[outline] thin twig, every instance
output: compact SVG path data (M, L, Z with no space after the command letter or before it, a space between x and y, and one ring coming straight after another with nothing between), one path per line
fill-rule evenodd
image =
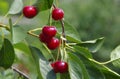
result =
M60 22L62 26L62 35L65 39L66 38L65 33L64 24L63 20L60 20Z
M36 37L38 37L40 36L36 34L33 32L40 30L42 30L42 28L35 28L37 29L29 30L27 33L29 34Z
M55 4L53 4L53 7L56 8Z
M23 14L20 15L20 16L13 25L15 25L23 18Z
M29 75L26 75L26 74L22 72L18 69L12 66L11 68L16 72L21 75L26 79L31 79L27 76Z

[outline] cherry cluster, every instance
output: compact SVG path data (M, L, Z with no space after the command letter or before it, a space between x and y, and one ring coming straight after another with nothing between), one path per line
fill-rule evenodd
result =
M39 38L41 42L45 43L47 47L51 50L53 50L57 48L58 46L59 48L60 43L59 39L55 37L57 32L57 30L55 26L51 26L45 25L47 26L43 26L42 31L39 35ZM52 67L55 73L64 73L68 71L68 66L67 62L62 61L58 60L52 63L51 64ZM36 7L32 6L25 6L23 9L23 13L26 18L31 18L35 17L38 13L38 11ZM54 7L53 11L52 12L52 19L56 20L57 21L62 20L64 16L64 11L62 9Z
M52 50L56 49L59 45L60 44L59 39L58 39L54 37L56 35L57 31L55 26L44 26L42 30L42 34L41 32L39 36L40 41L46 44L48 48Z

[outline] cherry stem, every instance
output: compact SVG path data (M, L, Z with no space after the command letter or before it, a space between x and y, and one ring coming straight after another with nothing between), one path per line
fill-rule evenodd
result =
M13 25L15 25L22 19L23 15L22 13L20 16Z
M33 36L38 38L40 36L38 35L33 32L40 30L42 30L42 28L35 28L37 29L29 30L27 33Z
M11 69L18 73L20 74L18 75L22 75L25 79L31 79L27 76L29 75L27 75L16 68L12 66Z
M53 7L56 8L55 4L53 4Z
M2 27L6 29L6 30L10 30L10 28L6 25L0 23L0 27Z
M65 33L64 24L63 20L60 20L60 22L62 26L62 35L65 39L66 38Z
M51 27L52 20L51 16L52 8L50 8L48 21L48 22Z
M63 60L67 57L66 52L65 46L66 44L66 37L65 32L64 23L63 19L61 20L60 21L62 28L62 32L61 36L62 34L60 42L61 41L60 43L61 45L61 50L62 48L61 52L63 55L62 60ZM56 8L55 4L53 4L53 7ZM58 55L59 57L59 53L58 51ZM58 60L58 57L57 58Z

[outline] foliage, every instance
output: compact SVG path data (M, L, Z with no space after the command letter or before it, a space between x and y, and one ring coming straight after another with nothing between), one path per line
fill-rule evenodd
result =
M36 0L30 3L37 7L38 7L39 13L36 17L32 18L34 19L29 19L33 21L33 22L28 24L30 25L28 27L23 23L24 24L18 23L20 20L27 21L29 20L25 18L21 19L22 11L23 6L25 6L25 2L22 0L14 0L7 14L8 15L9 15L8 23L6 25L5 23L1 21L0 24L0 70L1 74L0 75L0 79L9 79L16 78L20 77L22 79L26 78L35 79L120 79L120 75L116 71L112 69L107 66L109 64L113 64L115 69L116 67L120 68L120 52L120 45L111 52L111 60L110 60L106 62L100 62L95 60L93 54L97 52L101 47L104 41L103 37L88 41L82 41L79 34L73 26L65 21L60 21L56 22L56 21L51 22L52 20L50 17L51 12L53 3L57 3L57 0ZM41 28L39 28L43 25L48 25L46 24L55 25L58 31L57 37L60 38L63 43L59 48L60 52L56 49L56 50L52 51L47 48L46 45L40 42L38 37L33 37L36 36L41 32ZM52 66L51 68L51 63L57 60L57 59L61 59L68 62L69 69L67 73L56 73L54 72ZM44 20L44 17L48 22L44 23L40 25L36 25L33 20ZM15 15L19 15L18 19L14 22L12 18ZM64 27L66 36L62 36ZM31 23L32 25L33 25L32 30L30 30L31 28ZM42 13L42 11L44 16L40 16ZM67 40L66 44L64 42ZM59 56L59 52L61 56ZM88 26L87 24L86 27Z

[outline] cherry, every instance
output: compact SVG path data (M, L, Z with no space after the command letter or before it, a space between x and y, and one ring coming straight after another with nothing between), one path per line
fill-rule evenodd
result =
M55 8L52 12L52 18L55 20L61 20L64 16L64 11L63 10L59 8Z
M37 15L38 12L36 7L32 6L25 6L23 9L23 13L25 17L30 18L32 18Z
M42 33L39 34L39 40L42 42L47 43L53 38L50 38L46 36Z
M59 45L59 43L60 43L58 39L53 37L47 44L47 47L52 50L56 49Z
M67 62L61 61L57 61L51 64L51 65L53 68L54 72L57 73L64 73L68 71L68 66ZM54 65L52 65L52 64L53 64Z
M54 37L56 35L57 31L55 26L44 26L42 30L42 33L48 37Z

